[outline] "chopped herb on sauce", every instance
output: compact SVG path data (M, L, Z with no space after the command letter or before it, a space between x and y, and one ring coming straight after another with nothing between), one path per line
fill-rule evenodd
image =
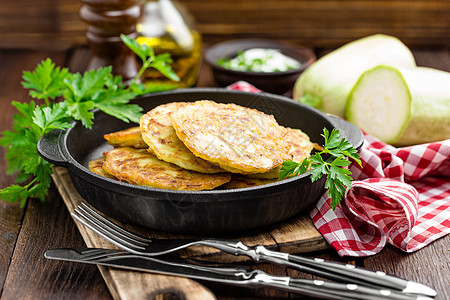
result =
M254 48L244 51L239 51L236 57L232 58L222 58L217 61L218 65L224 68L239 71L262 72L282 72L300 68L301 64L300 62L283 54L279 50L273 49Z

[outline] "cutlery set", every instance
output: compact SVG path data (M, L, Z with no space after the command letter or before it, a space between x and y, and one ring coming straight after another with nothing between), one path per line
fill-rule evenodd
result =
M169 275L181 276L193 279L211 281L227 284L250 287L263 287L276 288L311 297L323 299L394 299L398 300L419 299L429 299L437 294L432 288L419 283L388 275L379 271L375 272L348 264L326 261L319 258L311 258L280 252L268 250L262 245L251 247L237 241L214 239L148 239L129 232L103 217L84 203L83 203L71 213L73 218L123 250L87 248L82 249L72 248L47 250L43 256L49 259L88 263L133 270ZM187 259L167 254L195 245L209 246L230 254L247 256L256 262L270 262L335 281L313 280L271 275L257 269L251 269L241 266L206 262L191 258Z

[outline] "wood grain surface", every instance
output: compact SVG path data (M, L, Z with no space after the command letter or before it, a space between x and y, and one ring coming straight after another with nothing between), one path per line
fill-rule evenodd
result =
M263 37L288 40L315 47L335 47L354 39L376 33L382 33L396 36L411 46L450 45L450 2L446 0L402 0L380 1L354 0L223 0L178 0L196 20L196 27L208 42L217 42L226 39L248 37ZM80 0L44 0L38 1L26 0L0 1L0 47L16 48L20 47L38 49L67 49L72 46L86 43L85 35L86 25L79 19Z
M237 2L233 0L213 1L186 0L181 1L196 18L199 30L209 41L243 37L266 37L291 40L305 45L317 47L334 47L345 42L376 33L384 33L398 37L411 46L450 44L450 21L448 17L450 8L450 2L443 0L422 1L418 0L409 1L401 0L382 1L338 0L309 1L301 0L283 0L279 1L265 0L247 0Z

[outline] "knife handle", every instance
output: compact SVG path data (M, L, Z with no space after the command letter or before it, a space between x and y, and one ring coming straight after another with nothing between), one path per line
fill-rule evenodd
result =
M310 258L298 256L280 252L271 251L262 246L256 246L255 250L258 254L259 259L295 268L308 273L341 282L353 283L372 287L392 289L402 291L409 293L431 296L436 296L436 291L425 285L393 276L388 275L383 272L379 271L374 272L366 269L356 267L350 264L345 264L328 261L318 258Z
M399 290L403 290L406 288L408 281L397 277L387 275L383 272L379 271L374 272L366 269L358 268L351 264L343 264L335 262L326 261L319 258L307 258L291 255L289 255L288 259L295 264L299 264L313 268L316 268L325 272L336 275L335 280L356 283L364 283L376 286L389 288Z
M411 294L403 293L399 291L394 291L386 289L381 289L362 286L355 284L349 284L329 282L319 280L297 279L286 277L270 275L260 270L254 270L250 272L246 272L247 282L254 286L262 286L282 289L291 292L299 293L308 296L318 297L322 299L353 299L376 300L382 299L387 300L433 300L427 297Z
M332 297L332 299L353 299L376 300L382 299L393 300L432 299L430 298L411 294L403 293L399 291L394 291L387 289L381 289L362 286L355 284L348 284L329 282L319 280L291 279L288 286L294 291L298 289L305 293L310 291L319 293L324 291Z

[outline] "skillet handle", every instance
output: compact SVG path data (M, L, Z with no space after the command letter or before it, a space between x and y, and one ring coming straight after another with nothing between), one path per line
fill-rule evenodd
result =
M47 161L55 165L64 167L68 167L68 162L64 155L63 155L62 151L60 147L60 137L64 131L57 129L52 131L45 135L38 141L37 148L39 155Z
M364 136L362 131L355 125L339 117L329 114L327 114L327 116L332 124L333 124L335 128L339 130L341 136L348 140L353 146L355 149L359 149L363 146L364 140Z

